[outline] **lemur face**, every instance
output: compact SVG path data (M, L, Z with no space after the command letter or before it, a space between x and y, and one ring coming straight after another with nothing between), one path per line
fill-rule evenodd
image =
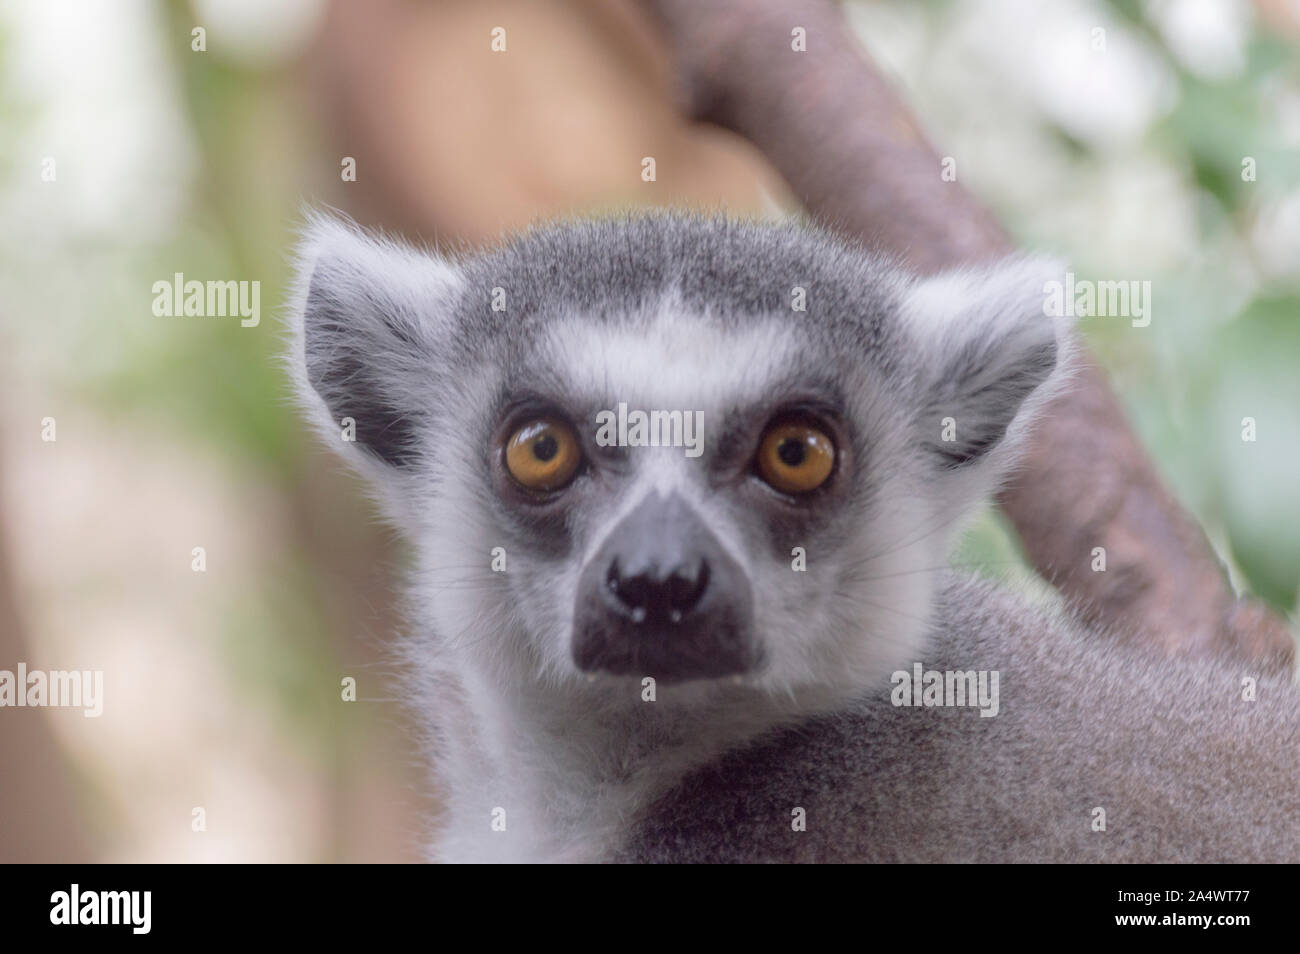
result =
M1019 261L986 271L913 282L887 265L815 231L673 215L543 228L485 254L454 262L375 240L328 219L313 222L303 257L296 360L299 382L323 429L371 476L395 520L417 544L415 588L446 649L499 674L510 672L558 686L583 678L707 683L737 677L769 689L863 685L907 660L926 623L934 575L944 561L954 525L992 488L1026 415L1059 364L1058 327L1042 310L1045 265Z
M583 672L677 681L805 668L797 634L807 627L827 629L850 570L868 557L853 541L869 537L883 477L864 464L875 454L886 453L894 437L883 397L851 380L852 363L806 342L783 316L756 317L748 326L723 327L670 294L630 320L601 324L575 318L558 320L543 332L491 405L503 408L491 448L502 447L490 465L497 524L516 550L546 568L544 580L565 582L557 592L528 594L535 602L556 596L570 665Z

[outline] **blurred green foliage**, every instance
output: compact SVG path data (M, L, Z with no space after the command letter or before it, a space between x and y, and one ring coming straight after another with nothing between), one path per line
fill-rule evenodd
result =
M1149 328L1135 329L1124 319L1086 318L1079 325L1112 376L1134 424L1179 498L1199 518L1237 583L1285 613L1296 613L1300 576L1300 261L1264 262L1270 251L1268 234L1259 235L1260 224L1290 201L1292 219L1283 221L1282 248L1300 249L1300 156L1295 129L1284 129L1283 114L1300 102L1300 67L1294 50L1257 21L1251 27L1242 70L1225 78L1205 79L1185 66L1147 16L1152 7L1134 2L1100 4L1143 40L1152 59L1173 76L1175 93L1171 108L1150 124L1140 141L1118 157L1090 147L1064 128L1047 121L1046 135L1065 146L1056 176L1062 198L1103 169L1122 177L1125 163L1157 161L1183 182L1194 216L1188 251L1159 273L1142 273L1106 249L1095 234L1050 235L1067 259L1088 264L1076 270L1081 280L1151 279L1154 297L1153 321ZM989 517L976 526L962 548L963 559L1005 568L1008 552L1019 552L1003 521ZM1012 231L1032 247L1041 240L1041 212L1028 195L1023 203L1001 202L997 208ZM1255 419L1255 441L1243 440L1245 418ZM1256 179L1243 178L1243 158L1254 159Z

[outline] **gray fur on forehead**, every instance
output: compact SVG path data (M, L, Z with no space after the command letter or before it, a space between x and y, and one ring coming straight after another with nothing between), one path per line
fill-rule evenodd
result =
M889 327L901 281L900 274L885 261L823 230L796 223L766 223L679 212L653 212L549 225L530 230L495 249L462 262L463 289L458 308L472 339L504 332L527 335L555 317L577 314L595 320L630 322L640 319L666 296L673 295L687 311L727 324L741 324L756 314L781 315L810 327L835 345L878 348ZM508 300L505 314L491 311L492 289L503 288ZM795 286L805 289L806 311L791 309Z

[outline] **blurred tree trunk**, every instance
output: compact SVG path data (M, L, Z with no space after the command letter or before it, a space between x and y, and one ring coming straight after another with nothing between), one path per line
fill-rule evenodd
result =
M923 274L1002 257L1014 249L993 215L957 182L941 179L941 157L927 141L914 117L856 42L836 5L825 0L644 0L673 46L679 69L679 96L691 116L732 129L754 142L772 160L808 211L839 230L897 256ZM1280 670L1290 667L1296 650L1288 625L1255 600L1237 598L1206 536L1168 490L1134 434L1103 373L1086 353L1071 388L1046 409L1020 469L999 499L1035 568L1093 621L1177 655L1227 655ZM792 55L789 41L794 24L806 31L809 54ZM1097 546L1107 552L1107 571L1094 573L1091 563Z
M65 756L51 730L49 708L20 708L0 709L0 807L0 863L86 862L92 859L93 846L87 844ZM32 659L23 634L22 616L3 529L0 524L0 668L15 671L20 661L36 668L40 662ZM3 460L0 460L0 481L3 477Z

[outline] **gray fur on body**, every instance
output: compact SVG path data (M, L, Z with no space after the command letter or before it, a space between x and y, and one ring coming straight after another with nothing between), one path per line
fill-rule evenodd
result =
M1232 860L1296 857L1296 696L1262 680L1257 703L1236 702L1242 671L1180 668L1131 655L983 587L945 588L942 568L963 521L998 488L1038 410L1066 383L1071 343L1065 321L1043 314L1044 282L1062 274L1053 263L1022 258L923 279L819 230L682 215L649 215L540 227L487 252L458 259L405 247L320 216L307 227L292 306L290 368L307 413L328 443L365 475L389 518L412 544L406 698L420 716L446 807L431 855L449 861L1097 858ZM755 667L741 676L662 683L652 703L635 676L585 672L575 663L575 610L585 572L632 510L670 496L704 525L747 584ZM782 501L748 469L762 428L793 403L837 420L837 473L827 493ZM574 423L591 468L541 505L521 503L500 469L503 432L537 402ZM893 709L875 689L917 661L930 668L1001 669L1001 713L983 719L972 709ZM674 447L592 447L594 413L620 405L703 413L703 455L693 460ZM807 832L791 832L791 808L807 809ZM1090 832L1094 807L1107 810L1107 833ZM807 553L806 572L792 571L794 547ZM495 551L509 556L503 573L489 569ZM796 288L805 292L806 310L792 308Z
M894 707L888 684L881 685L841 712L785 727L698 770L644 814L616 858L637 862L1300 862L1300 699L1288 681L1260 677L1247 667L1166 659L1123 646L1066 618L1034 610L984 581L953 578L943 590L930 640L917 659L936 670L999 669L1001 706L997 717L982 719L976 709ZM1243 678L1258 679L1256 700L1243 700ZM793 808L806 812L806 831L792 830ZM1106 830L1093 830L1096 808L1105 809Z

